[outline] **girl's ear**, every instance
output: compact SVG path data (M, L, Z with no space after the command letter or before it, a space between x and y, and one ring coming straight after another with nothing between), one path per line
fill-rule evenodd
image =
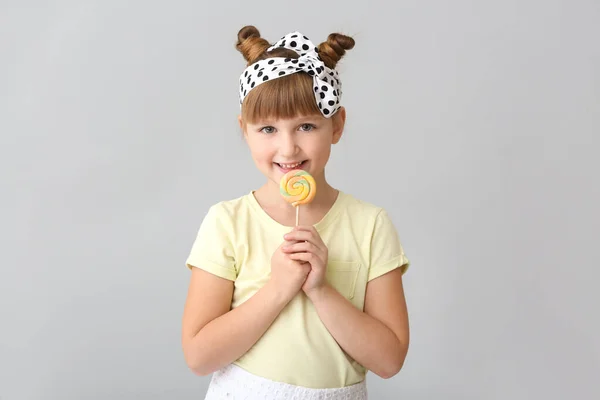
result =
M332 117L333 129L332 144L337 144L341 138L344 129L346 117L346 112L345 107L340 107L336 114Z
M245 138L247 136L246 129L245 131L244 126L241 114L239 115L238 116L238 122L241 130Z

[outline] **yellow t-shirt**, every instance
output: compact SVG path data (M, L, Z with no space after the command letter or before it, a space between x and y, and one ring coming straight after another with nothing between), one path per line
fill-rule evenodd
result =
M359 383L365 378L366 369L345 353L325 327L308 297L300 292L284 309L254 346L234 363L251 373L271 380L312 388L337 388ZM237 199L217 203L210 208L201 225L186 263L188 268L197 267L235 282L231 308L239 306L259 290L269 280L271 255L284 240L282 236L292 230L272 219L260 206L252 192ZM328 248L327 280L358 309L363 310L366 287L368 281L399 267L405 272L409 265L394 226L384 209L362 201L340 191L331 209L315 227Z

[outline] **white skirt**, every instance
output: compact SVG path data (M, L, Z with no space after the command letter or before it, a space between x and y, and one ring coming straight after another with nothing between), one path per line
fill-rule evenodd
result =
M342 388L318 389L310 388L272 381L252 374L234 364L230 364L213 374L206 396L205 400L276 400L368 400L367 393L366 380L354 385Z

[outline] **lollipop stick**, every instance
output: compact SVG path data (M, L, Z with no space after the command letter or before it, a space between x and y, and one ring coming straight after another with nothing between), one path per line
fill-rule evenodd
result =
M300 208L298 204L296 207L296 226L298 226L299 222L299 208Z

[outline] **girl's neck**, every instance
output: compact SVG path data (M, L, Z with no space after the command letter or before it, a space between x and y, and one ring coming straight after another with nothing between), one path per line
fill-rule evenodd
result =
M279 191L279 186L268 180L266 184L254 192L255 198L265 212L282 225L291 226L295 226L295 220L296 210L283 197ZM324 180L317 183L318 189L312 202L305 205L301 205L300 217L300 225L313 225L320 221L327 213L336 201L339 191L331 186Z

